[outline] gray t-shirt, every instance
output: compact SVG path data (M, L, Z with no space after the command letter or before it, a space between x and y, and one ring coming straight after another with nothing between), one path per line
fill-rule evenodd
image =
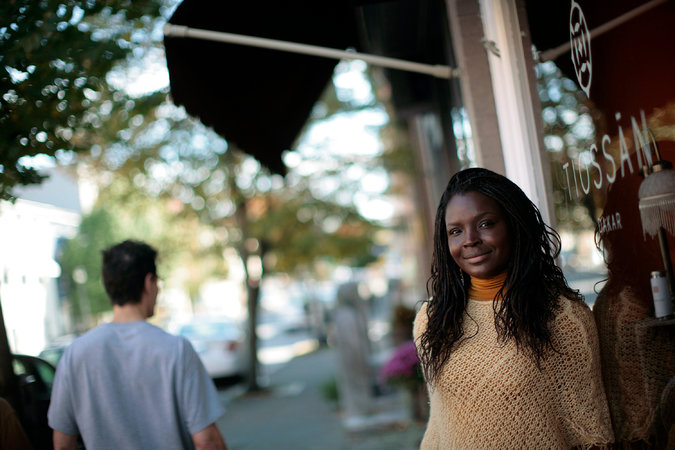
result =
M184 338L168 334L159 328L144 321L124 323L109 323L102 325L78 338L68 347L58 365L48 415L49 424L52 428L71 435L80 434L87 449L193 449L191 435L214 423L224 412L213 383L191 345Z

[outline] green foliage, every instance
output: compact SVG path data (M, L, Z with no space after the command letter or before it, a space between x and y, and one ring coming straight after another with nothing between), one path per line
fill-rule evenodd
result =
M194 213L201 221L203 225L227 236L227 244L237 249L244 261L249 253L263 255L266 272L305 273L319 260L356 266L362 266L373 261L373 236L380 227L361 217L353 205L340 205L329 199L318 198L310 189L308 179L301 179L292 185L287 179L271 175L253 159L230 147L225 153L217 155L218 163L212 174L189 186L191 201L183 204L186 212ZM166 194L170 196L172 192L180 192L188 188L181 179L173 179L173 185L164 187ZM246 248L252 240L257 243L257 248L250 250Z
M164 0L38 0L10 0L0 4L0 199L11 198L12 186L41 182L31 157L42 155L89 170L88 177L98 185L100 196L94 209L83 219L78 235L64 246L61 261L74 318L85 321L111 308L100 281L100 251L126 238L142 239L160 250L160 277L173 280L193 297L207 278L227 276L222 252L227 245L237 249L243 263L251 253L261 256L267 271L312 273L316 261L362 266L374 260L374 235L381 227L363 218L353 205L354 194L359 192L359 185L340 176L351 167L360 166L366 171L381 170L381 160L372 157L348 159L322 154L330 168L310 175L272 176L258 164L170 103L166 90L134 97L111 81L116 72L139 62L157 45L157 25L162 22ZM332 84L314 114L316 120L376 107L376 102L343 102ZM328 194L317 188L329 177L340 186ZM392 159L399 168L408 164Z
M339 401L339 393L337 379L336 377L331 377L323 382L320 387L323 398L329 402L335 403Z
M78 235L66 243L60 259L64 281L67 285L66 289L70 294L69 298L72 315L81 323L82 318L92 315L96 315L111 309L110 303L104 291L101 275L101 251L120 239L120 230L115 216L105 209L95 209L88 215L84 217L80 225Z
M67 158L69 152L80 152L91 149L95 137L109 143L124 140L117 132L128 127L128 123L142 104L156 105L159 98L155 95L130 102L129 96L107 84L106 75L115 65L126 61L131 52L143 53L142 43L149 39L147 29L160 15L161 2L153 0L124 0L100 2L89 0L13 0L0 3L0 143L0 198L11 198L11 189L14 185L37 183L43 178L24 157L39 155Z
M255 198L257 212L250 215L251 219L250 228L251 234L268 248L270 257L266 266L266 270L289 273L308 271L316 261L322 260L336 264L344 264L356 267L362 267L374 261L373 241L374 235L381 227L361 217L353 206L342 206L313 197L308 189L301 191L294 189L281 189Z
M7 147L0 155L1 196L8 196L13 185L39 181L39 176L24 157L41 154L86 164L103 187L102 192L115 188L108 179L124 178L132 182L128 188L142 191L153 197L177 204L181 215L196 217L215 234L227 236L229 244L242 250L247 239L254 238L273 254L275 263L268 266L273 270L292 271L299 267L305 268L319 258L362 265L372 260L372 237L377 227L362 219L353 207L326 197L317 196L310 182L297 183L272 177L248 158L226 144L223 140L168 102L166 91L133 98L109 84L111 73L142 58L156 42L152 36L161 14L162 1L31 1L5 2L0 8L0 17L6 18L0 28L0 127L0 138ZM335 87L331 83L323 97L315 120L376 107L375 99L365 103L340 101ZM337 161L337 168L322 176L335 176L354 162ZM111 195L105 210L111 210L115 201L125 201L125 195ZM142 234L151 234L136 220L132 228ZM116 210L114 220L121 221L126 216ZM378 161L355 162L373 167ZM358 187L344 185L341 189L355 191ZM237 217L237 208L250 212ZM256 214L262 200L264 214ZM156 229L160 224L148 223L147 227Z
M210 278L223 278L228 272L222 257L223 247L209 230L200 225L195 216L184 213L168 200L151 196L136 188L124 178L118 178L103 190L94 209L83 218L77 236L66 243L61 262L74 317L87 320L88 315L95 316L112 308L104 291L101 278L101 250L127 239L143 240L159 250L158 271L160 277L180 283L192 297L196 296L202 284ZM83 269L87 277L80 283L75 281Z
M88 176L100 186L98 205L84 221L80 233L63 251L69 277L76 268L85 268L88 276L82 287L71 281L73 295L88 298L94 315L109 307L100 287L99 268L100 251L106 246L130 236L156 245L170 267L167 274L181 266L181 281L193 297L209 275L223 274L222 249L228 245L237 249L244 262L250 252L264 256L266 271L311 272L316 261L362 266L374 260L373 237L380 227L361 217L352 202L359 185L340 176L352 166L362 166L366 172L381 167L378 158L346 159L324 154L332 169L310 175L272 176L258 164L170 103L164 90L135 98L110 84L111 76L143 57L156 42L152 36L161 12L161 1L69 2L65 5L47 0L40 2L13 2L0 7L1 17L10 19L0 29L0 89L0 137L8 149L0 153L1 196L8 196L13 185L40 181L26 156L47 155L88 168ZM334 85L329 85L313 119L318 120L377 107L374 98L366 102L342 102ZM340 185L333 193L318 193L317 186L329 176ZM203 246L204 235L211 244Z

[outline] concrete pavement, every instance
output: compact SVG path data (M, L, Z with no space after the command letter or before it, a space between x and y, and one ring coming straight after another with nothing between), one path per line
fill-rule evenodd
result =
M217 422L230 450L252 449L333 450L410 450L419 448L425 425L403 420L393 424L373 424L358 432L348 431L344 428L340 412L336 404L326 399L322 393L322 386L335 377L336 371L334 350L325 348L293 359L270 374L268 387L259 393L248 394L231 389L220 394L227 410L224 416Z

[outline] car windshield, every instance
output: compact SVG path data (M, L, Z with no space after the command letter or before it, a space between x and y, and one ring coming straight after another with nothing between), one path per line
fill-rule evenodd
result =
M205 322L201 323L194 323L183 325L180 329L179 334L189 338L207 338L220 337L234 334L236 331L236 325L225 322Z

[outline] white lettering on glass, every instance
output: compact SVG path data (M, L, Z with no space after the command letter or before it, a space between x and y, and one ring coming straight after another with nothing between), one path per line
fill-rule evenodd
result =
M635 147L637 150L637 158L639 169L643 168L642 156L644 155L646 164L649 168L653 163L651 155L651 148L649 145L649 136L647 135L648 131L645 114L642 109L640 112L644 133L640 132L639 126L635 118L631 116L631 120L633 131ZM646 148L650 151L645 152Z
M591 160L592 164L596 169L598 172L598 179L593 181L593 183L596 188L596 189L600 189L602 185L602 170L601 166L597 163L595 155L596 154L598 150L597 146L594 142L590 147L591 155Z
M608 232L622 229L621 216L619 212L615 212L603 216L599 218L599 225L598 223L599 232L602 234L608 233Z
M633 174L634 170L630 156L628 144L621 126L618 125L619 155L613 155L608 148L612 142L610 136L605 134L601 137L600 147L606 168L604 175L601 164L598 160L599 150L597 143L592 143L589 148L590 159L585 157L582 161L583 152L579 152L579 156L561 165L567 185L563 188L567 191L569 199L581 197L581 192L586 195L590 193L592 178L595 189L601 190L605 181L609 184L615 183L620 168L621 179L625 177L627 172ZM651 165L656 158L652 154L652 148L649 144L649 133L644 112L640 111L642 129L635 118L631 116L632 128L637 156L638 165L640 169L646 164ZM621 228L620 217L616 217L617 227ZM597 176L591 174L591 165L597 172ZM618 122L622 116L618 112L615 117ZM624 169L626 164L629 170ZM580 183L582 190L578 189ZM621 167L616 167L618 162Z
M578 199L579 195L579 191L577 181L577 177L576 173L574 169L574 162L572 165L572 169L573 177L576 193L576 196Z
M589 99L590 93L592 75L591 42L591 38L584 15L579 4L572 0L570 14L570 35L571 57L579 85Z
M567 162L565 163L564 163L562 167L565 172L567 182L567 186L568 194L570 200L572 199L571 192L571 191L569 188L570 184L569 179L569 175L568 171L569 163Z
M588 165L585 165L586 173L586 182L585 184L581 173L581 167L579 170L579 177L582 187L584 194L588 194L590 191L590 170Z
M601 146L603 154L606 160L610 162L612 166L612 174L610 177L609 170L606 176L609 183L614 183L616 176L616 164L612 155L606 151L606 146L611 143L609 136L605 134L602 138L601 142Z
M633 173L633 169L628 150L628 147L625 141L625 137L624 136L622 127L619 124L619 137L620 159L621 173L622 179L625 175L624 170L624 163L627 162L631 174Z

